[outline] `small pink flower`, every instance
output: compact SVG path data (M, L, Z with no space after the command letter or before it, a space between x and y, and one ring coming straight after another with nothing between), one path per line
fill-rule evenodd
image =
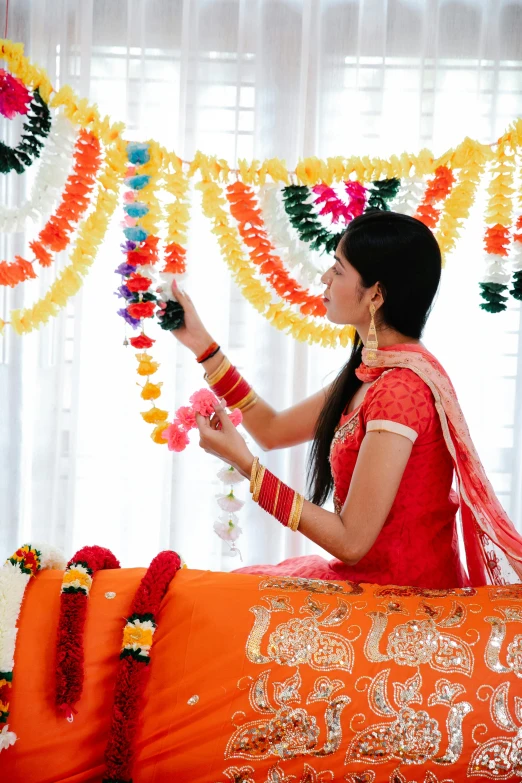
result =
M133 227L137 225L138 219L129 215L126 215L124 221L124 226L129 227Z
M241 410L237 408L234 409L230 411L229 417L232 422L236 427L240 424L241 424L243 418Z
M136 166L132 165L129 165L126 170L126 175L127 177L134 176L136 173Z
M135 195L134 191L131 190L127 191L123 194L123 199L125 203L131 203L135 201Z
M180 452L184 450L189 443L189 439L186 431L179 426L175 421L165 429L162 434L163 439L168 441L168 449L172 451Z
M193 393L189 399L195 412L207 417L208 417L215 412L214 404L219 402L217 397L212 392L204 388Z
M176 412L175 416L175 420L179 425L182 428L186 431L188 431L196 426L195 412L191 407L187 406L181 406Z

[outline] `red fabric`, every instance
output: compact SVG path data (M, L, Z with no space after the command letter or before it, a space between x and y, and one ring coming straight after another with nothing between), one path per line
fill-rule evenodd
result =
M380 419L390 420L408 426L418 433L392 508L373 547L355 566L349 566L337 560L328 561L318 556L291 558L276 566L257 566L237 569L242 572L275 574L327 579L343 579L376 583L436 588L460 587L469 584L458 554L456 515L459 508L458 497L452 489L453 462L445 443L439 418L430 388L410 369L394 368L382 374L368 390L362 404L355 410L342 416L330 451L330 460L334 482L334 503L338 512L345 501L368 421Z

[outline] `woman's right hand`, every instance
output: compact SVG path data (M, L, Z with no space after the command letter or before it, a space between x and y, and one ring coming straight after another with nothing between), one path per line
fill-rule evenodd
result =
M174 297L182 307L184 312L184 325L170 333L183 345L193 352L196 356L203 352L212 342L212 338L204 326L189 295L177 286L176 280L172 280L172 293ZM158 318L163 317L161 311L165 309L167 303L161 302L157 305L160 309L158 312Z

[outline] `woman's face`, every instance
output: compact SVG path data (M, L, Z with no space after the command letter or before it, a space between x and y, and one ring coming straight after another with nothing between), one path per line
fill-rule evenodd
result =
M325 272L321 278L326 287L324 294L324 303L326 307L328 320L336 324L349 324L359 327L370 321L369 306L375 288L366 289L362 288L360 275L348 261L341 250L341 241L337 247L334 257L334 264Z

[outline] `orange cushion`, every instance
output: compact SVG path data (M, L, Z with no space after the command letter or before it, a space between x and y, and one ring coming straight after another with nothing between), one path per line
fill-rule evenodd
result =
M522 763L522 751L516 747L517 732L522 737L522 703L514 700L522 694L522 588L486 588L445 593L344 583L183 570L174 579L160 609L137 739L133 783L185 781L192 783L277 783L294 774L296 783L325 780L419 782L507 779L510 768ZM30 583L22 609L16 651L9 727L20 739L0 755L0 779L16 783L101 781L124 621L145 568L97 572L90 596L85 638L85 687L72 725L54 710L54 665L61 571L43 571ZM503 778L499 775L501 750L504 756Z

